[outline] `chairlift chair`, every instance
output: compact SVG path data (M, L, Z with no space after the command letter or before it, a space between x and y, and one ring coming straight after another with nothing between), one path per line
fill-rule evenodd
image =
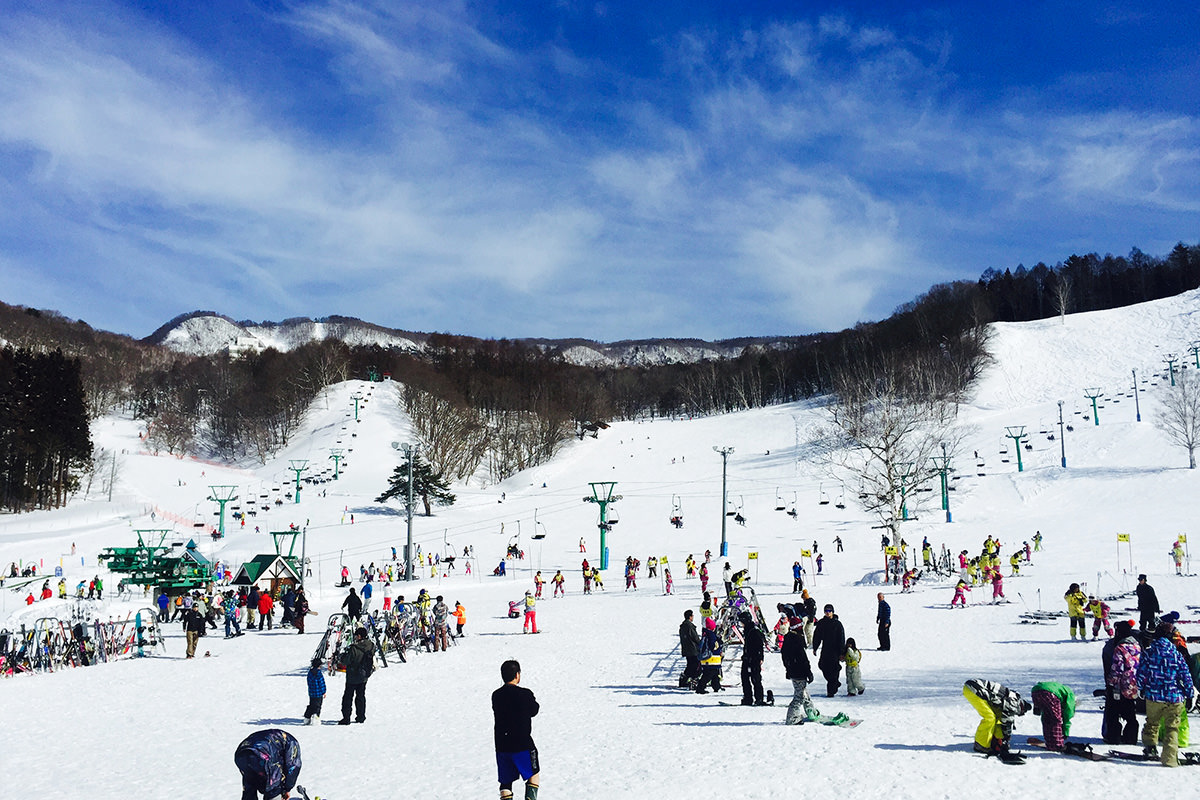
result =
M835 503L835 507L840 510L844 510L846 508L845 501L845 489L844 484L842 484L840 493L838 501Z
M786 506L779 491L779 487L777 487L776 494L776 499L774 509L776 511L786 511Z
M823 482L819 487L819 505L828 505L830 501L828 496L823 489Z

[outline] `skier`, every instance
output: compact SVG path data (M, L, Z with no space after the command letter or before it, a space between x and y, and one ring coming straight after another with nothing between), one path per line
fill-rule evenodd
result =
M1080 640L1087 641L1086 630L1086 624L1084 616L1088 600L1087 596L1081 591L1080 584L1072 583L1064 596L1068 609L1068 615L1070 627L1070 636L1072 640L1076 640L1076 628L1078 628Z
M1174 560L1175 572L1176 575L1182 575L1182 564L1184 556L1184 550L1180 541L1176 540L1172 547L1171 554Z
M669 568L664 568L665 590L665 594L669 595L673 594L673 579Z
M816 719L819 715L810 698L807 687L814 679L807 653L805 641L799 627L791 627L785 636L781 651L782 660L786 671L786 677L793 682L794 695L786 715L786 724L793 725Z
M585 540L582 536L579 541L579 552L586 553L586 547Z
M761 671L765 647L765 640L750 611L741 611L737 619L742 623L743 639L743 647L741 671L741 679L743 692L742 705L766 705L762 683Z
M877 609L877 617L879 648L880 651L886 651L890 650L890 639L891 609L889 604L885 601L883 593L879 592L877 595L878 604Z
M693 613L691 609L686 609L678 631L681 654L685 660L685 668L679 679L679 688L692 687L700 674L699 653L700 637L693 622Z
M326 690L326 685L322 668L323 664L321 658L313 658L307 674L307 683L309 702L303 715L306 725L320 725L320 715Z
M385 580L383 590L384 597L383 604L383 609L385 612L391 610L393 595L392 585L390 580Z
M540 570L536 572L534 577L535 591L535 599L542 599L542 592L545 581L542 577Z
M1162 622L1155 629L1155 638L1143 654L1138 666L1136 679L1139 692L1146 702L1146 721L1142 730L1143 754L1148 758L1159 758L1162 766L1178 767L1178 736L1181 717L1192 698L1194 689L1187 663L1173 642L1174 626L1169 622ZM1162 746L1161 757L1157 746L1161 740Z
M840 535L835 537L834 542L836 548L836 552L843 552L843 544Z
M707 563L700 565L699 572L699 576L702 594L707 593L707 589L709 581L709 572Z
M258 731L245 738L235 750L234 761L242 776L242 800L257 800L260 793L267 800L278 798L289 798L291 790L296 784L301 768L301 753L298 741L288 733L277 729L268 729Z
M701 637L700 647L698 655L701 666L701 675L694 692L702 695L707 691L706 687L711 684L715 693L722 690L720 679L723 646L716 633L716 622L711 616L704 620L704 632Z
M822 574L823 570L823 563L824 559L822 554L818 553L816 558L817 574Z
M583 592L585 595L591 593L591 587L593 579L593 572L591 566L585 566L582 571L583 581Z
M462 637L467 618L465 606L459 602L457 600L453 614L456 620L456 637Z
M636 569L634 565L632 557L627 557L625 568L625 576L626 584L625 591L629 591L631 587L635 592L637 588L636 581Z
M354 630L354 641L341 655L340 662L345 668L346 682L341 705L342 715L338 725L351 725L351 706L353 701L355 715L354 722L365 723L366 705L365 691L367 682L374 669L374 646L367 638L366 628L359 627Z
M1036 533L1032 538L1034 545L1034 551L1037 552L1041 551L1041 546L1043 538L1039 531L1034 532Z
M1067 747L1066 737L1069 736L1071 720L1075 711L1075 696L1073 690L1069 687L1057 682L1043 681L1034 685L1031 690L1031 700L1034 713L1041 717L1043 733L1046 749L1053 751L1062 751Z
M842 624L835 615L833 604L825 604L824 609L824 616L815 626L811 647L814 655L821 649L818 665L827 682L827 696L834 697L841 685L840 679L841 665L840 659L845 647L845 633Z
M1020 572L1020 565L1022 554L1020 551L1016 551L1011 555L1009 560L1011 571L1011 577L1019 576Z
M803 583L803 568L798 560L794 562L792 569L793 575L793 593L798 593L804 588Z
M1136 702L1138 695L1136 676L1142 653L1142 648L1135 630L1136 624L1130 620L1123 620L1116 623L1114 637L1105 645L1103 654L1106 686L1104 721L1102 726L1105 742L1111 744L1136 744L1139 739L1139 729L1136 714Z
M960 605L965 608L967 604L966 596L966 592L971 590L971 586L964 580L960 578L955 588L955 593L950 607L953 608Z
M999 683L977 679L970 679L964 683L963 695L982 717L975 734L974 750L985 755L995 755L1005 763L1024 764L1025 758L1009 749L1015 717L1026 714L1032 706L1017 693Z
M1003 576L1001 571L998 567L992 569L993 604L1006 600L1003 590ZM1081 635L1083 633L1081 625ZM1087 637L1083 637L1085 641Z
M714 606L710 594L706 591L703 595L702 602L699 607L702 624L707 620L713 618L715 611Z
M648 557L647 562L648 571L647 578L657 577L658 558L652 555Z
M853 638L847 638L844 652L840 659L846 663L846 671L848 696L860 695L865 693L865 686L862 680L860 667L862 655L858 649Z
M536 622L536 601L531 592L525 592L524 607L525 607L523 633L529 633L532 626L532 633L536 634L539 633Z
M1093 641L1097 640L1099 631L1102 626L1109 637L1114 635L1113 627L1110 623L1109 618L1110 608L1107 604L1093 596L1088 596L1088 610L1093 614L1092 639Z
M492 706L494 714L494 738L501 800L513 800L512 785L518 777L525 781L525 800L536 800L539 787L540 766L537 750L531 736L531 720L538 714L540 707L533 693L519 685L521 680L521 665L515 660L507 660L501 666L501 676L504 684L492 694Z
M561 594L565 598L565 578L560 570L558 570L551 580L554 587L553 592L553 597L557 597Z

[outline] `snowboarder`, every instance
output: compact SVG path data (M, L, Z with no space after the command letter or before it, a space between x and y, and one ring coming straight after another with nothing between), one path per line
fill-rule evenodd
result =
M366 705L365 691L367 682L374 669L374 645L368 640L366 628L359 627L354 630L354 641L341 655L340 662L345 668L346 682L342 700L342 715L338 725L351 725L351 706L353 701L355 716L354 722L365 723Z
M1138 696L1136 676L1142 653L1141 643L1135 631L1136 624L1131 620L1123 620L1116 623L1114 636L1105 646L1102 654L1106 686L1105 706L1102 730L1106 744L1136 744L1139 739L1139 729L1136 714L1136 700Z
M267 729L258 731L245 738L235 750L234 761L242 776L242 800L257 800L260 793L266 800L289 797L301 770L301 753L298 741L288 733L277 729Z
M994 755L1006 763L1024 763L1024 757L1009 750L1011 737L1016 717L1023 715L1031 709L1031 705L1016 692L999 683L977 679L970 679L964 683L963 695L981 716L981 721L975 733L974 750L985 755Z
M541 709L531 690L519 686L521 679L521 666L516 660L507 660L501 666L502 686L491 694L494 717L494 738L501 800L513 800L512 786L518 777L525 781L525 800L536 800L539 787L540 767L537 750L531 736L531 722Z
M1085 615L1085 609L1088 604L1088 597L1081 591L1080 584L1072 583L1064 596L1068 609L1068 615L1070 627L1070 636L1072 640L1076 640L1076 628L1078 628L1080 641L1087 641Z
M1071 720L1075 711L1075 696L1073 690L1069 687L1057 682L1043 681L1034 685L1031 690L1031 700L1034 713L1041 717L1043 733L1046 749L1053 751L1063 751L1066 746L1066 737L1069 736Z
M827 682L827 696L834 697L840 687L841 659L845 646L845 633L842 624L835 614L833 604L825 604L824 609L824 617L815 624L811 647L814 655L821 649L818 665Z
M693 622L693 613L691 609L687 609L684 613L679 629L680 650L685 662L685 668L679 679L679 688L692 687L700 675L699 651L700 643L700 637Z
M1155 629L1155 639L1144 652L1138 665L1136 679L1139 692L1146 702L1146 720L1142 730L1144 753L1147 758L1159 758L1162 766L1178 767L1178 736L1181 718L1195 691L1186 661L1173 641L1174 627L1171 622L1162 622ZM1158 748L1160 741L1162 745L1161 757Z
M321 658L313 658L307 674L307 683L309 702L303 715L306 725L319 725L323 701L326 691L326 685L323 673Z
M816 719L819 715L810 698L807 687L814 679L807 653L805 641L799 627L791 627L784 638L781 654L787 678L793 682L794 696L789 705L785 722L789 725L801 724L809 720Z
M765 640L750 611L741 611L737 619L742 623L743 637L743 646L741 670L741 680L743 692L742 705L766 705L762 683L761 671L765 648Z

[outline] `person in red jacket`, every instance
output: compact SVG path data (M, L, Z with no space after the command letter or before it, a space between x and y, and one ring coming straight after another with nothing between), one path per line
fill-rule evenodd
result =
M264 621L268 630L273 628L273 612L274 602L269 591L263 591L259 597L258 609L260 616L260 622L259 626L260 630Z

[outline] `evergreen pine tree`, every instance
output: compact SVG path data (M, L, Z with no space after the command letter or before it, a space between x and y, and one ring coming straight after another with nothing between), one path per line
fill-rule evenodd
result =
M425 516L432 516L431 505L443 506L453 505L457 497L449 491L448 481L416 452L412 468L413 478L413 496L420 499L424 507ZM392 473L387 490L376 498L376 502L382 502L395 497L407 502L408 492L409 464L407 457Z

